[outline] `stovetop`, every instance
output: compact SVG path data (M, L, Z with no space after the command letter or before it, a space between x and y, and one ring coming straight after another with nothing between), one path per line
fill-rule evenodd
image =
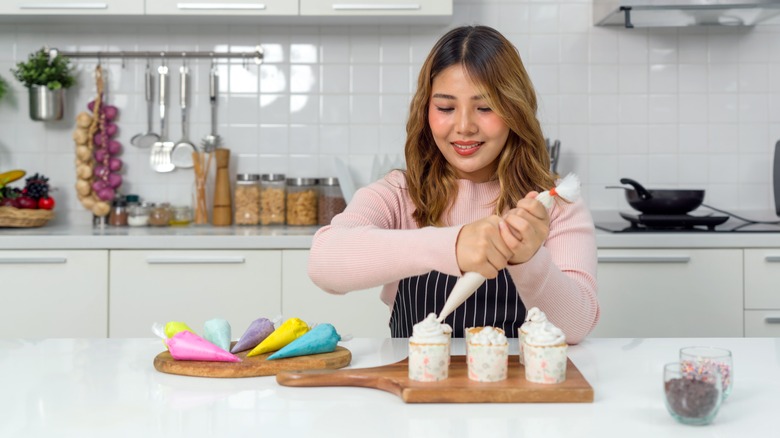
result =
M780 224L754 224L724 215L701 213L682 215L645 215L636 213L618 212L620 214L610 215L602 220L595 220L596 229L614 233L645 233L662 232L666 233L693 232L730 232L763 233L769 232L780 233Z

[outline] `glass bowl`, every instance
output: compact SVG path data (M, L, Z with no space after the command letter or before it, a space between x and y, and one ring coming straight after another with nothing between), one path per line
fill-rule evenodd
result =
M668 411L679 423L693 425L705 425L711 423L717 414L722 402L722 380L717 368L710 374L702 375L686 373L682 364L678 362L665 364L663 374L665 402Z
M729 396L733 388L733 363L731 351L723 348L711 347L692 346L681 348L679 356L680 363L683 368L683 372L687 374L705 376L712 373L717 369L722 379L723 397L724 401Z

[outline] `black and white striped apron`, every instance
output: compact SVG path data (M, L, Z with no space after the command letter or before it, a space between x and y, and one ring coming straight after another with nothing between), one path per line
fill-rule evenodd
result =
M507 270L503 268L495 279L486 280L475 293L451 313L444 321L453 328L453 337L464 337L465 328L491 326L503 329L508 337L517 337L517 330L524 320L525 308L517 293L515 286ZM400 281L394 303L390 323L391 337L411 337L413 325L423 320L430 313L439 313L458 278L435 271L424 275L406 278Z

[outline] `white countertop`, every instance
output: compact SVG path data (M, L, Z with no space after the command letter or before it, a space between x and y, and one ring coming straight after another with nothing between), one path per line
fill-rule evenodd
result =
M233 379L198 378L164 374L153 369L153 358L163 349L159 339L94 339L0 340L0 437L237 437L241 436L284 437L518 437L716 437L777 436L780 403L780 338L637 339L590 339L569 350L569 356L594 388L595 402L579 404L406 404L393 394L366 388L292 388L279 386L273 377ZM679 348L691 345L717 346L731 349L734 356L734 390L711 426L679 425L667 412L663 401L662 364L676 360ZM406 339L356 339L342 344L353 352L352 367L359 368L391 363L406 357ZM453 341L453 354L463 354L462 339ZM516 340L512 341L510 354L517 354Z
M225 227L205 226L137 227L94 227L90 225L55 225L36 228L0 228L0 248L7 249L307 249L311 247L312 238L318 227L229 226Z
M224 227L202 226L166 227L95 227L88 225L55 224L37 228L0 228L0 248L6 249L307 249L311 246L312 238L318 227L261 226L232 226ZM674 248L780 248L780 233L678 232L613 233L597 230L596 239L599 249ZM623 221L615 211L593 211L595 222L603 221L616 222ZM780 220L773 212L738 212L748 218L764 220Z

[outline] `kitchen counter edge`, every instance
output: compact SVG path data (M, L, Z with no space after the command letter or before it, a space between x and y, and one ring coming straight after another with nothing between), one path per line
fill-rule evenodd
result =
M244 227L238 226L224 227L202 226L155 228L105 227L54 225L46 227L19 229L8 228L0 229L0 249L10 250L59 249L222 249L309 249L318 227ZM611 233L596 229L596 241L598 249L684 248L688 249L727 248L780 248L780 233Z

